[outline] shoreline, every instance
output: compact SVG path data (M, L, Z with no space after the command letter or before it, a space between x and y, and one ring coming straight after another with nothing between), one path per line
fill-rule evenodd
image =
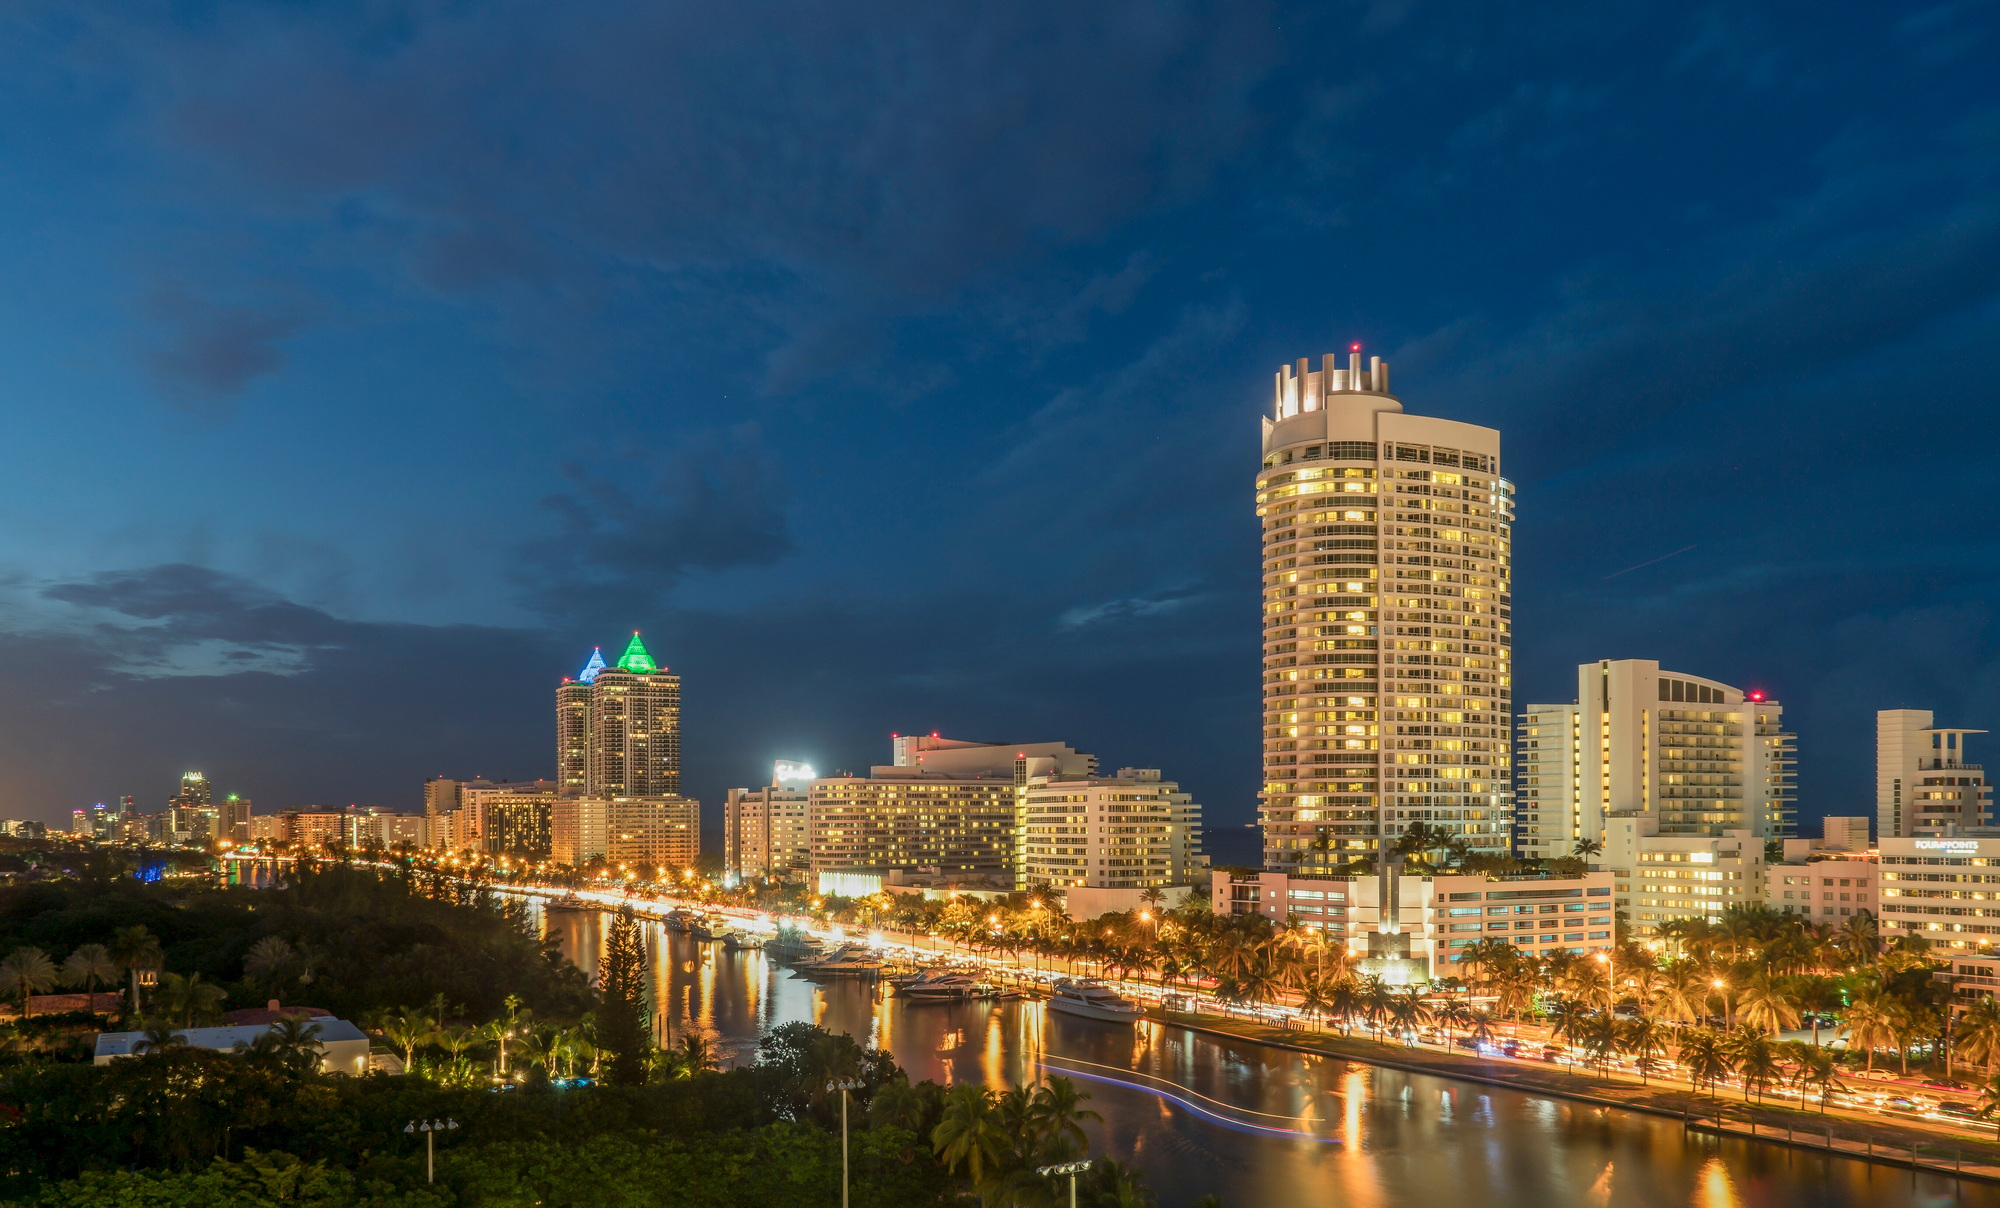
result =
M1320 1034L1346 1044L1309 1045L1260 1032L1276 1030L1219 1016L1148 1009L1147 1019L1155 1023L1273 1049L1486 1085L1523 1093L1558 1098L1595 1107L1628 1111L1683 1121L1684 1130L1784 1146L1877 1164L2000 1184L2000 1144L1950 1136L1956 1160L1921 1153L1946 1148L1936 1137L1910 1143L1913 1133L1892 1121L1874 1125L1904 1141L1899 1145L1877 1144L1872 1136L1858 1142L1835 1136L1831 1148L1825 1140L1833 1122L1867 1126L1875 1123L1844 1116L1810 1116L1824 1125L1809 1134L1770 1120L1775 1110L1767 1105L1698 1101L1699 1112L1667 1103L1622 1099L1533 1076L1540 1071L1519 1071L1481 1059L1406 1048L1413 1056L1397 1059L1389 1045L1381 1055L1351 1051L1351 1038ZM1657 1087L1630 1086L1634 1092L1680 1097L1686 1093L1665 1085ZM1730 1107L1745 1110L1744 1119L1721 1114ZM1583 1080L1575 1074L1559 1074L1561 1078Z

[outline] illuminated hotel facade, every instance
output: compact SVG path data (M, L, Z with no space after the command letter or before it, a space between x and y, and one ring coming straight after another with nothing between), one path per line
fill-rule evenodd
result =
M1511 846L1511 594L1513 486L1500 476L1500 434L1492 428L1405 413L1379 357L1363 365L1357 350L1343 370L1330 353L1315 370L1305 358L1277 372L1272 413L1264 419L1256 502L1263 533L1264 784L1260 804L1267 868L1286 873L1324 872L1373 855L1418 821L1454 836L1476 851L1501 855Z

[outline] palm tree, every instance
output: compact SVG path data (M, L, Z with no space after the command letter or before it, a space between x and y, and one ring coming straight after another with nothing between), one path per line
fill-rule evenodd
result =
M1834 940L1835 950L1853 966L1858 967L1872 963L1880 953L1880 936L1873 914L1863 912L1849 918L1841 927Z
M1389 996L1387 1012L1397 1032L1407 1038L1409 1034L1433 1020L1435 1014L1423 1001L1416 986L1410 986Z
M45 952L35 946L16 949L0 962L0 984L8 991L19 995L24 1019L28 1016L30 995L53 988L58 982L58 971Z
M1642 1015L1623 1024L1619 1036L1619 1046L1633 1056L1634 1063L1642 1078L1642 1085L1646 1084L1665 1051L1669 1037L1669 1031L1654 1019Z
M953 1174L963 1165L974 1186L982 1184L990 1174L996 1173L1012 1148L1011 1139L999 1124L992 1095L982 1087L963 1083L948 1092L940 1122L933 1130L931 1139L936 1154Z
M321 1061L320 1026L317 1021L294 1015L281 1018L267 1028L248 1048L253 1056L267 1058L299 1074L316 1067Z
M131 1051L135 1056L160 1053L171 1049L188 1047L186 1037L173 1029L170 1022L156 1021L149 1024L143 1031L142 1038L133 1044Z
M1955 1029L1956 1049L1969 1060L1983 1064L1989 1079L1994 1075L1996 1062L2000 1062L2000 1003L1990 996L1982 997L1957 1020Z
M1984 1119L1993 1119L2000 1111L2000 1076L1988 1080L1981 1088L1976 1104L1978 1115ZM2000 1126L1996 1126L1996 1135L2000 1137Z
M1155 1208L1158 1200L1137 1168L1105 1158L1097 1160L1084 1178L1088 1183L1090 1198L1088 1202L1096 1208Z
M1028 1117L1037 1139L1058 1151L1052 1156L1059 1161L1067 1161L1075 1154L1087 1152L1088 1140L1081 1126L1082 1121L1101 1121L1101 1115L1080 1105L1091 1096L1077 1091L1069 1078L1056 1076L1035 1091Z
M1339 1020L1343 1036L1348 1034L1353 1018L1365 1010L1365 999L1359 983L1351 976L1340 979L1327 992L1328 1013Z
M1823 1114L1831 1094L1836 1090L1844 1089L1837 1078L1837 1066L1832 1055L1817 1045L1804 1045L1794 1042L1793 1057L1797 1067L1792 1080L1803 1092L1808 1088L1817 1089Z
M1738 1016L1743 1024L1774 1036L1784 1030L1797 1027L1800 1021L1798 1001L1783 982L1775 979L1767 971L1758 970L1745 981L1737 997Z
M82 945L75 949L63 963L60 974L65 985L82 986L87 996L95 993L96 984L111 982L118 977L120 969L105 946L95 943Z
M291 980L297 963L297 953L284 938L275 935L261 938L249 947L244 956L244 979L273 997L278 997L284 985Z
M1731 1068L1721 1046L1719 1036L1710 1028L1692 1027L1681 1030L1678 1040L1679 1061L1688 1070L1691 1084L1698 1090L1703 1081L1708 1082L1711 1096L1718 1080L1728 1074Z
M163 950L157 938L142 924L118 929L109 948L112 959L129 972L131 980L132 1014L136 1017L141 1011L140 988L140 971L158 970L163 960Z
M1743 1077L1743 1097L1748 1102L1753 1085L1760 1090L1780 1074L1775 1047L1766 1032L1746 1022L1730 1033L1725 1042L1728 1054Z
M1689 1024L1702 1014L1702 1005L1710 988L1692 961L1680 960L1666 967L1652 990L1652 1006L1658 1014L1673 1022Z
M1376 1033L1377 1042L1381 1043L1382 1024L1388 1019L1392 995L1382 977L1372 975L1366 978L1361 993L1361 1012L1371 1031Z
M1812 1038L1811 1043L1816 1047L1819 1043L1820 1017L1841 1004L1838 984L1834 979L1818 974L1806 974L1794 979L1793 983L1801 1008L1811 1020Z
M1848 1049L1861 1048L1867 1053L1866 1068L1872 1071L1875 1052L1878 1048L1895 1044L1897 1037L1896 1030L1895 1005L1878 989L1861 994L1851 1003L1845 1015Z
M414 1051L433 1039L436 1029L428 1017L413 1010L405 1009L401 1014L391 1016L383 1023L382 1031L385 1039L402 1051L405 1070L414 1068Z
M203 982L201 974L197 972L186 975L167 973L161 977L160 996L163 1004L168 1012L181 1018L183 1027L192 1027L197 1016L206 1017L218 1009L226 996L226 992L221 986Z

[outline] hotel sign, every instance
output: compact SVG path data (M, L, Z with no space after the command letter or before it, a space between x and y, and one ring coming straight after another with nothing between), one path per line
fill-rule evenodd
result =
M1913 842L1915 850L1937 852L1954 856L1975 856L1980 854L1979 840L1971 839L1918 839Z

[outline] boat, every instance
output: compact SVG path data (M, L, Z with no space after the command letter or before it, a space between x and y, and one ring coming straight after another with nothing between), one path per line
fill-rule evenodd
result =
M581 899L572 891L561 898L548 901L544 905L544 910L550 912L581 911L588 911L600 909Z
M721 934L720 938L726 950L732 951L761 949L766 945L763 937L755 933L737 930L729 930Z
M713 924L711 920L697 918L688 924L687 933L691 938L699 942L714 941L717 937L713 929Z
M696 916L684 909L676 908L665 916L664 923L667 929L674 932L686 932L696 920Z
M780 960L802 960L810 958L819 951L819 943L801 930L793 928L780 928L777 933L764 944L765 950L773 957Z
M1144 1017L1144 1008L1137 1003L1123 997L1101 982L1064 979L1055 983L1053 997L1047 1002L1050 1010L1093 1020L1118 1023L1132 1023Z
M799 962L797 970L810 977L831 977L848 976L873 977L878 976L883 966L882 960L867 949L856 945L846 945L818 958Z
M988 996L987 992L994 989L970 975L943 970L928 970L911 979L899 979L895 992L916 1001L957 1001Z

